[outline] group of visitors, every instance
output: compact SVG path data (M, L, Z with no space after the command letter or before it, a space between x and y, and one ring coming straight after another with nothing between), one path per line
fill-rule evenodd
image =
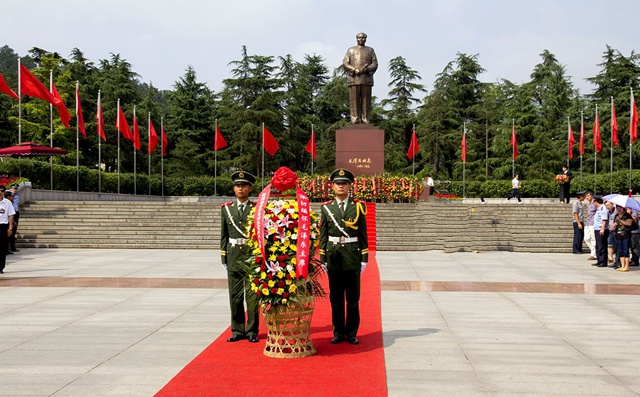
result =
M0 274L4 273L4 269L6 264L6 256L18 251L15 244L16 235L19 218L19 209L20 199L17 191L19 185L13 185L9 191L5 186L0 186L0 270Z
M602 267L611 267L622 272L629 272L629 266L640 266L640 231L638 227L639 216L638 211L628 209L605 200L602 196L594 195L592 191L577 192L577 199L572 206L573 225L574 229L573 254L582 254L583 240L591 251L588 260L596 260L591 266ZM584 201L587 201L587 210L584 214Z

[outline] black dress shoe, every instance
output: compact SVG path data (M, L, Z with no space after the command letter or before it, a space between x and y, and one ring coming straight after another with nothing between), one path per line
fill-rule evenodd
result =
M20 250L18 249L11 249L11 251L15 253L16 252L20 252Z
M591 266L598 266L598 263L592 263Z
M630 263L629 266L640 266L640 264L636 263Z
M347 342L350 344L355 345L359 344L359 340L355 337L351 337L347 339Z
M226 340L228 341L226 342L236 342L245 339L244 336L240 335L234 335Z
M344 341L345 340L344 337L340 336L336 336L332 338L330 343L333 344L338 344Z
M597 267L608 267L608 265L606 264L598 264Z
M7 251L6 253L7 255L12 254L14 253L10 251Z
M256 335L250 335L248 339L250 343L258 343L259 339Z

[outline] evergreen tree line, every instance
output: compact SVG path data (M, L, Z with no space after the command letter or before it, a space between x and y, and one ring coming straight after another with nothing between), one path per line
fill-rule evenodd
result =
M283 165L307 173L311 170L311 157L305 150L313 125L317 141L316 173L328 173L334 168L335 130L347 126L349 113L346 78L340 66L330 71L321 55L307 55L300 62L287 55L278 57L252 54L243 46L238 60L230 61L230 75L222 80L222 90L215 92L197 78L196 71L189 65L170 90L159 90L136 73L132 65L118 53L93 64L77 47L67 57L35 47L20 60L48 87L49 70L53 70L54 82L73 118L71 131L61 124L54 109L54 146L70 150L70 155L53 160L62 165L75 166L75 83L79 81L87 138L80 137L80 165L96 168L98 160L98 139L95 122L97 96L100 89L107 141L102 143L102 160L108 172L117 169L116 105L118 98L131 124L134 104L141 132L142 150L137 154L136 173L147 173L147 115L150 114L157 132L162 116L169 141L164 166L165 175L179 178L214 174L214 120L230 146L217 153L218 175L234 169L244 169L259 175L261 171L261 124L265 124L279 142L281 148L274 157L266 156L265 167L268 173ZM591 93L583 94L576 89L563 64L547 49L540 54L541 62L533 67L529 81L518 85L505 79L483 83L478 77L485 71L475 55L460 53L436 76L432 89L427 91L418 72L410 67L401 55L391 59L388 65L390 80L385 100L373 99L372 123L385 131L385 171L394 174L411 174L413 167L406 154L414 124L421 147L415 158L418 174L427 173L440 180L462 181L461 141L463 123L467 124L467 149L466 180L470 182L511 179L512 151L510 142L513 119L517 133L519 156L514 164L521 179L551 179L567 161L567 127L568 119L578 141L582 113L586 137L583 170L594 173L594 153L591 132L595 116L595 104L599 107L603 150L597 157L598 172L609 172L611 97L615 103L621 145L614 148L614 171L629 170L629 152L630 88L637 92L640 80L639 56L632 51L629 57L606 45L599 74L588 79L595 87ZM22 109L22 140L48 144L50 135L49 103L23 96ZM0 95L0 146L17 144L18 102L7 95ZM12 88L17 91L17 54L7 45L0 48L0 71ZM121 172L134 172L133 144L121 138ZM151 156L152 173L160 173L160 145ZM575 172L580 166L577 142L570 167ZM375 86L373 94L381 95L385 87ZM634 144L634 163L640 160Z

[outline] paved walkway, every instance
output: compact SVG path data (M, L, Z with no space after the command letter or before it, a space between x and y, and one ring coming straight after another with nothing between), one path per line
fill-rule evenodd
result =
M382 282L382 313L389 396L640 396L640 272L637 267L628 273L591 267L585 256L566 254L534 254L499 252L446 254L438 251L422 252L377 252ZM0 396L151 396L228 327L229 319L225 274L216 251L160 250L70 250L25 249L9 258L5 274L0 276Z

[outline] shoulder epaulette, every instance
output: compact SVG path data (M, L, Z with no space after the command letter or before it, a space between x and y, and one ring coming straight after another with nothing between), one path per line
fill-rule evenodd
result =
M231 202L228 202L221 204L221 207L223 207L233 204L233 201L229 201Z
M334 200L330 200L325 202L324 202L320 205L327 205L332 203L333 201Z

